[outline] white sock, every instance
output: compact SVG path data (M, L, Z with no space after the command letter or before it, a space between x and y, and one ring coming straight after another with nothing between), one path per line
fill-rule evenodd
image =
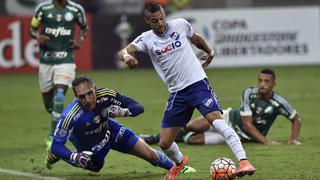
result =
M246 154L242 146L240 139L234 130L222 119L216 119L218 120L214 120L212 124L223 137L225 138L226 142L231 149L233 153L239 161L242 159L247 159Z
M172 160L176 163L181 163L183 158L183 156L179 149L178 145L174 142L173 142L171 146L168 149L164 150L165 154Z

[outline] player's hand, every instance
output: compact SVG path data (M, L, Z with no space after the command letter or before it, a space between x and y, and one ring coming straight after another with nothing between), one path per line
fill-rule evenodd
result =
M299 145L303 144L302 143L295 139L290 139L288 142L288 144Z
M203 69L204 68L208 66L212 61L214 57L215 56L211 56L209 53L208 55L202 56L200 60L205 62L203 63L202 64Z
M70 40L71 44L71 47L74 49L78 49L76 50L80 49L80 48L82 44L82 40L79 38L77 39Z
M125 62L130 69L132 69L136 67L137 67L138 63L138 60L134 57L132 55L132 58L125 60Z
M107 110L108 112L108 116L113 118L118 117L126 117L130 115L131 114L128 109L124 108L119 107L121 106L112 105L110 106L109 106Z
M72 153L70 157L70 160L80 167L85 169L89 167L92 163L91 160L91 156L94 154L90 151L83 151L79 153L77 152Z
M45 45L50 39L48 36L42 35L38 35L36 39L39 45Z
M283 144L281 142L274 140L269 140L268 146L269 145L278 145Z

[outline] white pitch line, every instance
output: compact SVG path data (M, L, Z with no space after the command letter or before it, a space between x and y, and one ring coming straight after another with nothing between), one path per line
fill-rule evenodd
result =
M53 177L46 176L42 176L35 174L29 173L18 171L8 169L4 169L0 168L0 173L11 174L11 175L20 176L29 177L38 179L49 180L63 180L63 178Z

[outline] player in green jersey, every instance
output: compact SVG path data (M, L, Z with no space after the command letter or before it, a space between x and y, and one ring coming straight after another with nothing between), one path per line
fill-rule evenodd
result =
M290 144L301 144L298 140L299 133L301 125L301 119L299 115L285 99L277 93L272 90L276 84L276 76L273 70L267 69L263 69L258 76L258 87L250 87L243 90L240 109L236 108L230 108L224 111L223 117L228 123L238 134L242 141L247 141L256 142L268 145L281 144L278 141L267 139L267 134L273 123L278 115L281 115L287 118L292 124L292 129L290 138L288 142ZM207 122L205 118L201 117L189 122L184 130L179 133L181 135L176 140L185 142L189 144L220 144L225 142L224 138ZM145 141L151 144L155 143L159 140L157 136L140 135Z
M63 110L65 94L75 76L75 72L76 66L74 62L74 49L79 49L88 32L88 28L84 10L82 6L71 1L65 0L50 0L42 3L37 6L30 27L30 36L38 41L40 49L39 80L40 88L42 94L44 105L47 111L52 114L51 125L50 131L46 140L46 144L48 149L50 148L52 137L57 123ZM81 30L79 36L74 36L75 30L75 24L78 24Z

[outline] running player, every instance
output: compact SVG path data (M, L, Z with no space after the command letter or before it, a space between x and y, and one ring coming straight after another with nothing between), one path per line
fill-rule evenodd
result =
M50 130L46 139L46 143L47 149L50 149L53 134L58 121L64 108L65 95L67 90L75 76L75 72L76 66L74 62L74 49L79 49L88 31L87 23L84 10L80 5L68 0L49 0L38 5L35 10L35 14L30 25L30 34L32 38L36 39L40 47L39 81L41 91L45 108L51 115L51 123ZM80 36L74 39L75 24L79 25L81 29Z
M162 126L160 132L160 147L176 164L165 176L166 179L175 179L181 170L188 162L188 157L182 154L174 140L180 127L184 127L190 119L195 108L197 108L210 124L218 130L226 139L227 143L239 161L239 166L237 172L238 177L247 174L253 174L255 169L249 162L240 140L238 136L235 132L222 118L222 111L214 92L211 88L208 80L203 68L208 66L211 62L215 52L211 49L200 35L194 32L190 24L185 19L179 18L166 23L166 15L162 6L155 2L146 3L144 9L145 21L151 28L151 30L144 32L118 53L119 59L125 62L131 68L135 68L138 64L138 60L133 56L137 52L142 52L148 54L158 74L167 85L170 94L162 122ZM191 47L190 42L208 54L202 57L203 64L201 65Z

